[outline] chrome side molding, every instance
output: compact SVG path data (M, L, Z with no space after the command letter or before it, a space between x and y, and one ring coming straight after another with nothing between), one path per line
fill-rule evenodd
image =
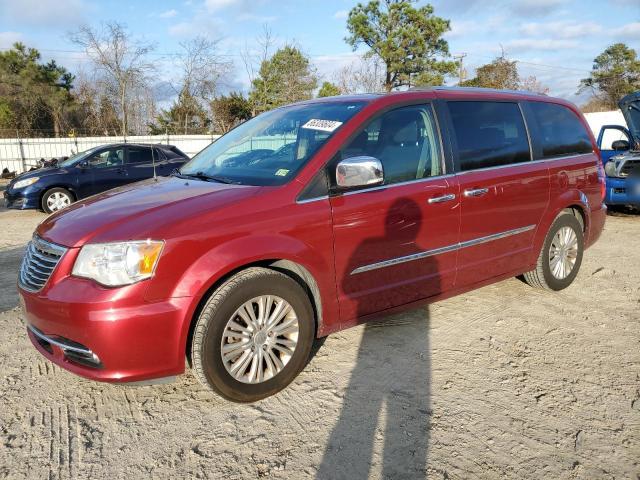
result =
M355 275L361 273L421 259L440 254L458 250L469 247L493 241L515 235L521 234L534 229L537 225L529 225L527 226L474 239L454 244L420 252L409 255L386 260L362 266L355 269L350 274Z

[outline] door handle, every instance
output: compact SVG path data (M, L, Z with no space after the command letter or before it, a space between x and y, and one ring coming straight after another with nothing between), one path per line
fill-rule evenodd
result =
M429 198L428 201L429 204L443 203L446 202L453 200L456 198L456 194L447 194L442 196Z
M490 190L487 188L479 188L477 189L468 189L464 191L464 196L467 197L477 197L485 195Z

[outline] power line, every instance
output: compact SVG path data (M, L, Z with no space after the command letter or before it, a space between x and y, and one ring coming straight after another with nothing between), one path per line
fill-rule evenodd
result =
M552 69L577 72L582 73L589 73L589 69L546 64L525 61L516 59L511 60L521 64L535 67L539 67L547 69ZM82 50L50 49L36 49L41 52L65 53L74 54L87 54ZM162 57L183 56L185 53L177 52L148 52L150 56ZM473 53L464 52L457 56L462 59L467 56L490 59L496 58L491 56ZM83 59L75 56L58 55L59 58L66 58L83 61L90 61L90 56ZM219 57L242 58L243 54L230 54L218 54ZM326 54L312 54L308 57L315 58L327 57ZM13 47L0 47L0 51L9 51Z

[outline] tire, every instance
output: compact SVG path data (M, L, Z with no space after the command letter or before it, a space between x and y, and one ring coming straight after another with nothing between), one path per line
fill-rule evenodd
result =
M549 290L558 291L568 287L574 280L577 275L581 265L584 248L584 239L582 227L579 221L571 214L567 213L563 213L554 221L548 232L538 259L536 268L529 272L523 274L523 279L531 286ZM561 232L565 233L570 231L575 237L575 253L569 253L568 257L569 261L574 258L573 266L569 269L562 270L562 264L559 268L556 263L553 269L551 264L553 259L551 254L552 244L554 245L554 251L558 241L555 236ZM560 258L564 257L561 253ZM573 244L573 240L569 243ZM563 263L561 259L559 263ZM557 269L561 270L559 273Z
M67 207L74 202L74 197L69 191L63 188L53 188L46 191L42 198L41 205L43 211L49 214Z
M296 281L284 274L267 268L251 267L233 276L210 295L198 318L194 329L191 354L193 371L197 379L204 385L228 400L243 403L254 402L274 394L285 388L307 364L315 338L315 321L312 306L306 293ZM242 310L244 317L237 312L249 304L259 324L261 318L256 300L263 298L265 306L270 302L266 296L271 296L270 311L273 319L281 299L292 307L282 320L276 322L273 327L276 331L291 331L296 327L293 319L297 317L297 342L291 355L284 354L276 344L280 342L294 343L296 334L288 332L289 338L274 332L266 326L255 328L242 318L247 318L247 310ZM242 355L250 360L242 368ZM223 341L226 351L227 361L223 360ZM258 371L262 372L261 379L257 377ZM232 374L234 366L238 369ZM246 349L249 344L253 349Z

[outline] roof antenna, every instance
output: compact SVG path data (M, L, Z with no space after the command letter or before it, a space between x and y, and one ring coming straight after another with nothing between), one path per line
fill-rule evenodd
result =
M152 144L151 147L152 159L153 173L153 177L156 182L158 181L156 172L156 168L154 151L154 147Z

